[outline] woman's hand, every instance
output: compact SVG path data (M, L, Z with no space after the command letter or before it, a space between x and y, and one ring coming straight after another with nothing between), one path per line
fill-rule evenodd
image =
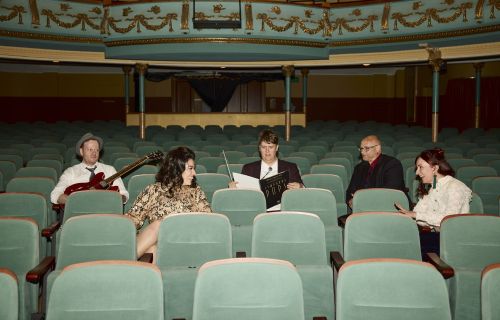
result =
M296 182L292 182L287 184L287 189L297 189L302 188L302 185L300 183Z
M238 182L234 181L230 181L228 185L229 188L233 189L237 188L237 186Z
M394 205L398 210L401 213L410 216L412 218L416 218L416 214L415 212L404 209L400 203L394 203Z

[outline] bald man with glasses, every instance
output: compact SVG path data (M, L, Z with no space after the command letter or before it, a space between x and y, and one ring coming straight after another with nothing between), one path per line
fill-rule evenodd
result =
M371 188L387 188L401 190L408 196L403 177L403 170L400 160L382 153L381 143L378 137L373 134L364 138L361 142L359 150L363 161L356 165L353 172L350 183L346 191L346 201L349 207L352 208L352 201L353 195L357 190Z

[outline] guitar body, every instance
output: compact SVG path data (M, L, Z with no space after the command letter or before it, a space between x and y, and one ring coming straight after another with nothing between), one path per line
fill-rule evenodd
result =
M104 173L99 171L95 176L90 182L86 183L77 183L70 186L65 189L64 194L69 195L74 192L88 190L106 190L119 191L119 188L116 186L112 186L104 180Z
M162 159L164 155L160 150L147 155L133 163L123 168L119 171L106 179L103 172L96 173L94 178L90 182L86 183L80 183L74 184L70 186L65 189L64 194L69 195L74 192L78 191L89 190L106 190L119 191L119 188L116 186L112 186L113 181L130 172L147 161L154 161Z

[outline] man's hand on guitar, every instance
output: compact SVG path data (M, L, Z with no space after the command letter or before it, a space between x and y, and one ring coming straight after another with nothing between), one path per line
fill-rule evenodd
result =
M57 201L59 205L60 204L65 204L67 200L68 196L68 195L63 193L63 194L60 195Z

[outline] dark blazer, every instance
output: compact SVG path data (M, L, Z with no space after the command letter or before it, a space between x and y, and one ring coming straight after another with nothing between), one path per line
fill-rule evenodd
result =
M278 172L287 171L289 172L289 182L297 182L303 184L299 171L296 164L286 161L278 159ZM260 179L261 163L260 160L251 163L245 164L242 169L241 173L255 178Z
M381 154L372 174L368 180L366 178L370 166L367 161L363 161L355 166L350 183L346 191L346 202L348 203L352 196L357 190L371 188L386 188L402 190L409 199L404 181L402 163L397 159L387 155Z

